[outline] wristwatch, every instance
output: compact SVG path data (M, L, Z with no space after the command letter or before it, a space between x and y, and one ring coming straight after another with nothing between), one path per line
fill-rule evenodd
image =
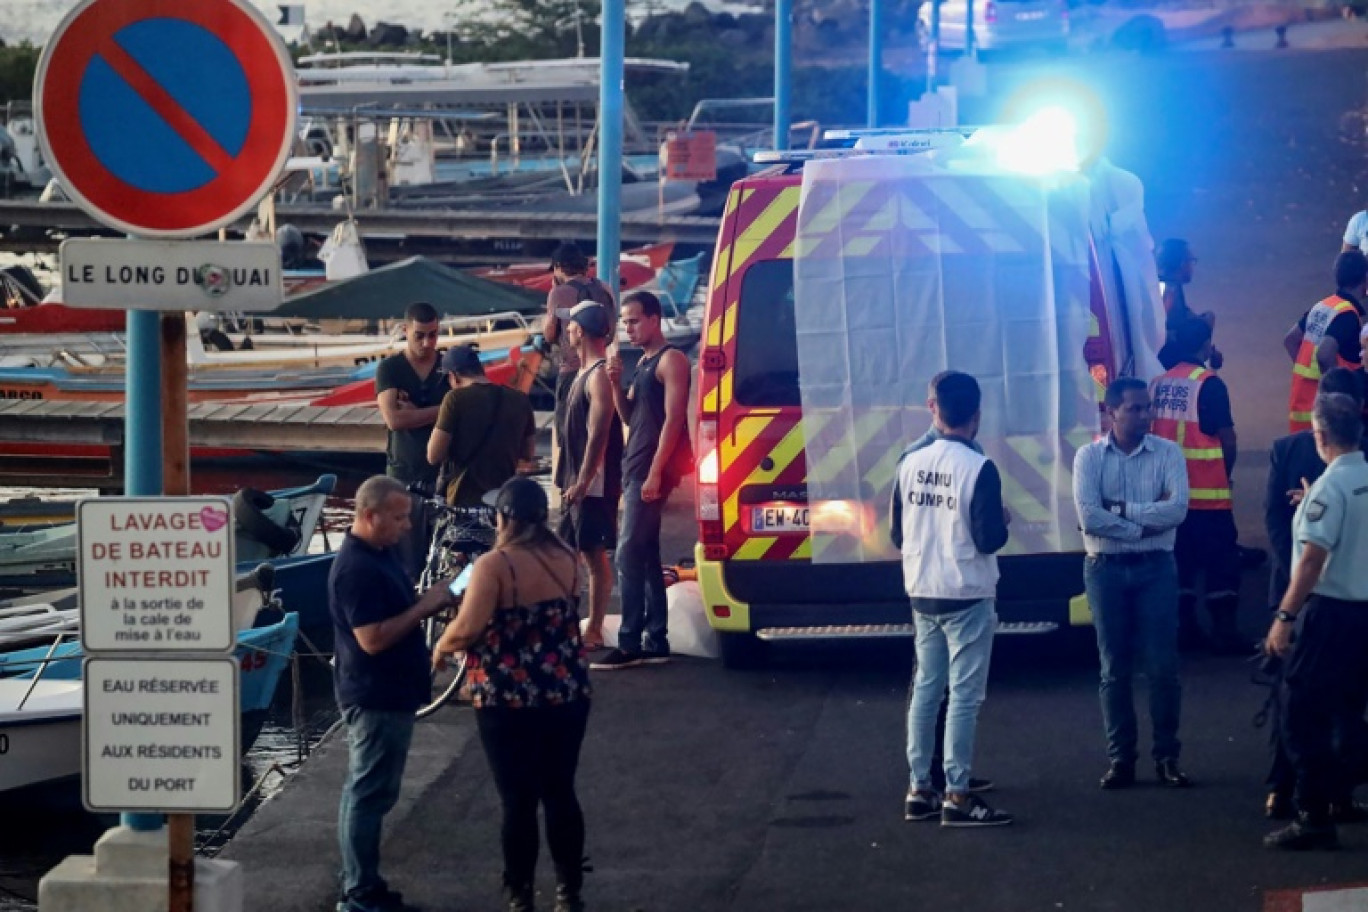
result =
M1124 517L1125 511L1125 506L1124 502L1113 502L1109 508L1110 512L1117 516Z
M1295 623L1296 619L1296 615L1284 610L1280 609L1275 612L1275 619L1282 622L1289 623Z

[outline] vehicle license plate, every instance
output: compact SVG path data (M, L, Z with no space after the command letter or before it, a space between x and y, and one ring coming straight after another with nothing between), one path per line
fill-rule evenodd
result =
M1044 11L1030 11L1026 12L1020 12L1015 14L1016 21L1031 21L1044 19L1046 15Z
M810 511L808 506L774 504L755 505L751 509L751 531L756 533L808 532Z

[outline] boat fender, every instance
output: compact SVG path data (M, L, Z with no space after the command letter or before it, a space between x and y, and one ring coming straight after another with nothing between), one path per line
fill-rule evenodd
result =
M266 511L275 504L275 499L270 494L245 486L234 495L232 505L235 522L242 533L266 545L273 553L288 554L300 543L300 531L279 524L266 515Z

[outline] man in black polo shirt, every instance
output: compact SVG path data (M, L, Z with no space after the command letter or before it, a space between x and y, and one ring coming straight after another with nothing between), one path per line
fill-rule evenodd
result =
M341 795L338 830L341 853L343 895L337 906L338 912L404 912L411 909L378 873L382 819L397 802L417 710L430 696L428 653L419 627L422 621L452 603L445 579L415 599L411 580L397 558L394 547L410 529L410 498L403 483L386 476L374 476L361 485L355 497L355 519L339 549L327 583L336 650L334 679L337 702L349 730L349 773Z

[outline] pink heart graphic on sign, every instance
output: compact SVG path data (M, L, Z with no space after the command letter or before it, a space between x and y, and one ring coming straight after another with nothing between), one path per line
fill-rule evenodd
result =
M200 512L201 522L207 531L214 532L224 527L228 520L228 511L212 506L204 506Z

